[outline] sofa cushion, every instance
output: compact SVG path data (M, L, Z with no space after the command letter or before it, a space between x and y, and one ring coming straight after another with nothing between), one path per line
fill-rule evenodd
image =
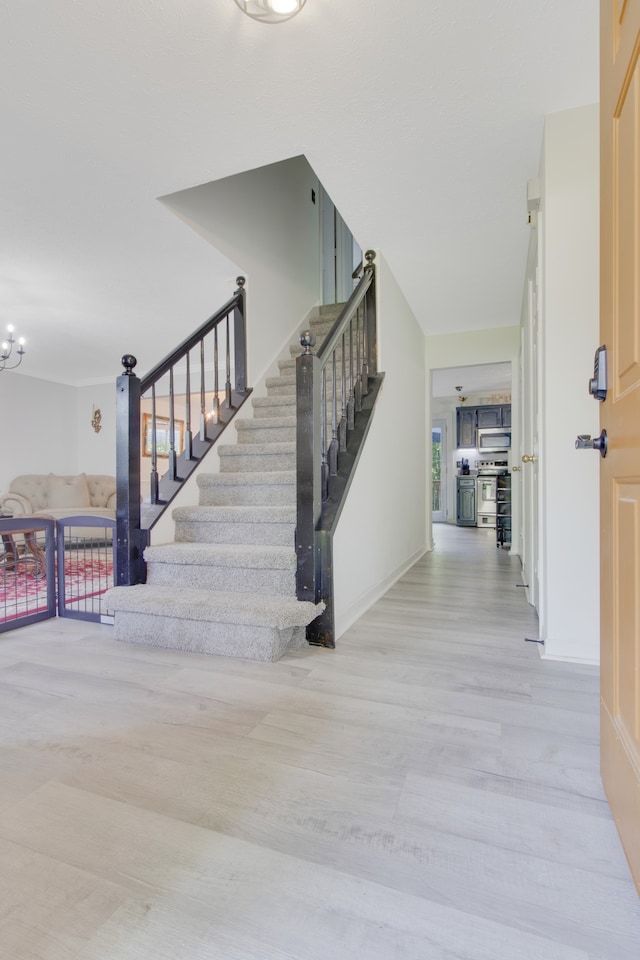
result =
M91 506L102 508L112 506L109 502L116 492L116 484L115 477L108 475L87 475L87 483L89 490Z
M47 506L53 508L81 508L90 506L90 498L86 475L82 473L74 476L61 476L50 473L47 479Z
M30 474L17 476L11 483L10 488L10 492L18 494L29 502L29 508L19 512L29 512L43 509L47 503L47 475L38 475Z

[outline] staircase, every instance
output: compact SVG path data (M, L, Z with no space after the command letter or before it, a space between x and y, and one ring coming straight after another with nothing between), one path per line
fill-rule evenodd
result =
M297 339L290 345L289 355L279 361L279 376L266 379L267 397L252 397L253 419L236 419L237 443L218 446L220 474L198 474L199 506L174 508L175 542L146 548L147 584L113 589L105 595L106 607L115 614L115 639L195 652L264 661L277 660L288 649L305 644L306 626L321 613L325 605L296 600L296 558L294 542L296 515L296 358L302 350ZM319 347L344 305L321 306L310 322Z

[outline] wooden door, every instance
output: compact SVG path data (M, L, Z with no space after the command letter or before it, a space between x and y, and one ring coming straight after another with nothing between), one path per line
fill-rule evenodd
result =
M601 423L609 437L609 453L601 463L601 758L603 782L636 884L640 892L640 315L640 0L601 0L601 340L608 347L609 392L601 410Z

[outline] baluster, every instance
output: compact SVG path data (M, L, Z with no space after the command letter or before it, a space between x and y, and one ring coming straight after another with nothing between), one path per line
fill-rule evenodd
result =
M230 344L230 322L229 315L227 315L226 320L226 372L225 395L226 402L228 410L232 409L232 398L231 375Z
M321 479L322 501L328 500L328 485L329 471L327 453L326 431L327 411L327 396L326 365L322 370L321 405L321 422L320 426L321 430L321 455L322 459L321 468Z
M206 441L206 405L205 382L205 359L204 338L200 340L200 441Z
M185 460L189 460L193 459L192 437L191 424L191 392L190 369L190 352L187 352L186 357L185 399L185 424L184 447L184 452Z
M336 351L334 350L332 356L332 391L333 389L331 421L332 435L328 453L329 476L337 476L338 470L338 454L339 446L337 434L337 404L338 400L337 373L337 364Z
M156 398L155 385L153 383L151 397L152 410L151 417L151 465L150 488L150 502L156 505L159 501L159 479L157 467L157 442L156 419Z
M218 325L214 329L214 394L212 408L213 411L212 415L214 423L218 424L220 420L219 378L219 355L218 332Z
M340 452L345 452L347 448L347 400L346 377L346 350L345 333L343 332L341 340L342 348L341 371L341 416L338 433L339 435L339 448Z
M353 346L353 320L351 320L349 326L349 394L347 406L347 428L349 432L353 430L355 425L355 411L354 388Z
M171 480L175 482L178 478L177 473L177 456L175 446L175 405L174 382L174 372L172 366L169 371L169 469L168 473Z
M362 369L362 391L363 395L367 395L369 391L369 364L368 360L369 352L369 338L367 308L367 300L366 295L363 304L363 346Z
M356 352L355 356L356 370L355 395L355 411L360 412L362 408L362 386L361 365L360 361L361 353L360 321L361 313L360 306L358 306L355 319L356 325Z

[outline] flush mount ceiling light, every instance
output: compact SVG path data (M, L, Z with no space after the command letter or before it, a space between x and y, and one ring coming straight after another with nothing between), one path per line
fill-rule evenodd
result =
M290 19L297 15L306 4L307 0L235 0L236 5L250 18L263 23L279 23Z

